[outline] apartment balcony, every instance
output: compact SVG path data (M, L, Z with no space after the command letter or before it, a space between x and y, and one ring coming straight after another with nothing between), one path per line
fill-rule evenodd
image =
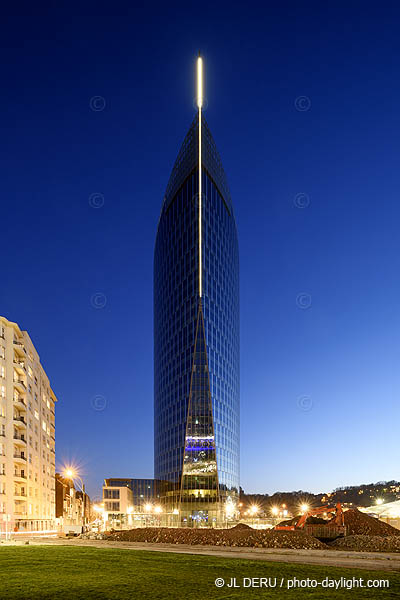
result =
M27 390L25 383L22 380L18 379L14 379L13 384L14 382L14 387L20 392L25 393Z
M26 492L22 490L14 490L14 499L17 500L26 500L27 496Z
M13 418L13 422L15 427L21 428L25 430L27 426L27 424L23 416L14 416Z
M28 461L27 460L26 456L20 453L14 453L13 457L15 462L24 464Z
M14 349L18 354L21 353L26 353L23 342L14 338L13 343Z
M26 368L24 360L21 360L20 357L16 356L15 356L13 360L13 362L14 370L19 374L24 375L26 372Z
M14 397L13 402L14 407L19 409L22 410L26 410L27 407L25 399L20 396L17 398Z
M16 519L24 519L28 517L28 513L25 511L14 511L14 515Z
M25 436L22 434L20 434L14 433L13 438L14 444L18 446L22 446L25 447L27 442Z
M16 472L14 474L14 479L16 482L20 482L24 483L25 482L27 478L26 475Z

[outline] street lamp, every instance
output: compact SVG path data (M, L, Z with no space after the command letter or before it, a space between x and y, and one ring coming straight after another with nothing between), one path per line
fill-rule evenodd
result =
M252 505L250 508L250 512L253 517L253 526L254 524L254 519L256 516L259 510L259 507L256 505Z
M82 493L82 526L85 522L85 504L86 506L85 497L86 495L85 490L85 486L82 479L79 475L76 470L71 467L67 467L64 471L64 475L74 483L75 479L80 486L80 490Z

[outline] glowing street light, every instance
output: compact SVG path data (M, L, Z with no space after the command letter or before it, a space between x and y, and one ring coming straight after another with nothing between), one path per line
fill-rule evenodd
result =
M64 476L72 481L77 480L79 484L81 487L81 491L84 492L84 485L82 479L77 471L72 467L66 467L64 470Z
M146 504L145 507L144 506L146 512L151 512L152 508L152 505L150 504Z
M253 505L250 507L250 511L252 515L256 515L258 513L259 509L259 507L255 505Z
M277 516L279 512L279 511L278 507L274 506L275 507L272 507L271 511L274 516Z
M382 498L378 498L376 501L376 504L379 505L383 504L383 502L384 502Z
M303 503L300 508L301 508L302 513L304 513L308 511L309 509L309 505L305 503Z
M159 506L159 505L155 507L154 510L155 513L160 514L162 511L163 510L161 506Z

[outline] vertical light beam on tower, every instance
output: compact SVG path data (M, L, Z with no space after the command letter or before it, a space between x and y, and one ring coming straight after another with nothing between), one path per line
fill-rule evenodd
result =
M199 129L198 133L199 137L198 143L199 151L198 161L199 179L198 189L199 199L199 212L198 216L199 220L199 246L198 250L199 258L199 297L202 298L202 150L201 127L201 117L203 101L203 61L200 52L197 61L197 97L198 117Z
M199 53L199 55L197 61L197 105L199 109L201 109L203 105L203 62L202 58Z

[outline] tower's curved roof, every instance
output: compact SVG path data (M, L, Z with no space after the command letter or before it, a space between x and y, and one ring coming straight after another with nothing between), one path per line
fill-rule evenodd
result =
M198 115L196 115L183 142L172 170L165 194L161 213L166 209L185 180L198 166ZM226 176L219 154L207 123L202 114L202 165L215 184L224 200L229 212L232 214L232 203Z

